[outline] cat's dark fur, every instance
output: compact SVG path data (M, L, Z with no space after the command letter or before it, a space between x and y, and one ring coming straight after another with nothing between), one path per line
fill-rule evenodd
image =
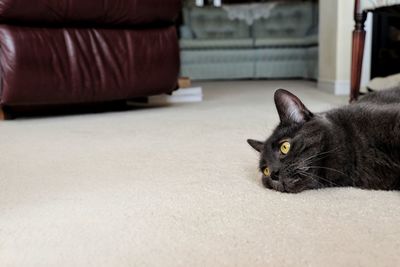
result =
M283 192L296 193L308 189L313 189L337 186L351 186L369 189L400 190L400 90L391 90L368 94L357 102L327 112L312 114L298 98L289 92L279 88L275 94L275 102L280 118L280 123L269 138L264 142L248 140L249 144L261 154L259 166L262 173L266 166L270 169L270 176L262 175L263 184L268 188ZM278 150L282 140L289 140L291 147L288 154L284 155Z

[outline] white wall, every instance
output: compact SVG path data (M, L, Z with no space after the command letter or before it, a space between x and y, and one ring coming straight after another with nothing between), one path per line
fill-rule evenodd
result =
M336 79L336 65L337 49L336 45L337 41L337 28L338 4L336 0L320 0L319 3L319 70L319 82L331 81Z
M354 21L353 17L354 7L354 0L339 0L338 14L338 18L337 22L338 26L337 31L337 40L336 44L337 48L337 56L336 60L337 62L336 69L337 71L336 80L346 81L350 81L351 58L352 42L352 32L354 28Z

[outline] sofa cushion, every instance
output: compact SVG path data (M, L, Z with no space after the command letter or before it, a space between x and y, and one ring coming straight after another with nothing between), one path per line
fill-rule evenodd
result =
M250 30L248 26L244 21L234 20L230 20L227 14L224 10L220 8L208 7L198 8L200 7L193 7L191 8L184 8L183 12L184 18L184 23L190 27L192 31L194 38L199 39L231 39L250 38Z
M180 41L180 45L181 49L218 49L241 48L252 48L253 46L253 40L249 38L247 39L214 39L216 40L210 39L206 40L198 39L181 39Z
M8 106L59 104L68 104L119 100L171 92L176 88L179 69L179 49L175 26L158 29L123 30L119 29L49 28L36 28L0 25L0 61L2 68L2 83L1 104Z
M317 46L318 44L318 36L316 35L312 35L314 36L310 36L298 38L260 38L256 39L255 43L255 47L259 48L262 47L292 47Z
M118 0L110 1L88 0L0 0L0 21L7 21L32 23L71 23L86 22L91 24L106 25L134 25L165 22L171 22L175 20L180 12L181 6L180 0Z
M212 50L184 50L181 52L182 70L182 75L190 77L194 80L223 79L232 79L249 78L253 77L254 71L254 65L256 60L255 51L254 49L216 49Z
M258 20L254 23L254 36L257 38L286 38L301 37L317 33L318 31L318 8L317 4L310 2L301 2L297 3L291 3L279 4L274 8L270 17L266 19L262 18Z

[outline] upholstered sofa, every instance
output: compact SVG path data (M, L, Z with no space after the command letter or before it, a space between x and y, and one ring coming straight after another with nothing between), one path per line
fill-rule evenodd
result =
M86 103L95 103L128 99L171 92L176 89L179 70L179 52L178 39L174 22L180 12L181 0L121 0L117 1L75 0L64 1L42 0L0 0L0 56L1 76L0 103L3 110L7 113L20 110L33 109L37 107Z
M231 19L224 8L208 7L200 7L185 5L183 11L183 24L180 29L181 37L180 43L181 51L181 75L190 77L195 80L258 78L307 78L316 79L318 75L318 7L315 1L292 1L275 4L269 17L256 19L252 25L248 25L245 20Z

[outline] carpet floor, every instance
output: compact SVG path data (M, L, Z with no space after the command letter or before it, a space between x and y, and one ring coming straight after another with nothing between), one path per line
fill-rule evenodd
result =
M283 194L262 188L257 169L258 154L246 144L246 138L265 139L279 121L273 102L274 89L281 87L286 88L297 94L312 111L320 111L345 103L348 99L330 95L316 90L315 83L300 81L241 81L237 82L203 82L205 100L201 103L190 103L107 113L20 119L0 123L0 266L264 266L398 266L400 262L400 193L341 188L309 191L298 194Z

